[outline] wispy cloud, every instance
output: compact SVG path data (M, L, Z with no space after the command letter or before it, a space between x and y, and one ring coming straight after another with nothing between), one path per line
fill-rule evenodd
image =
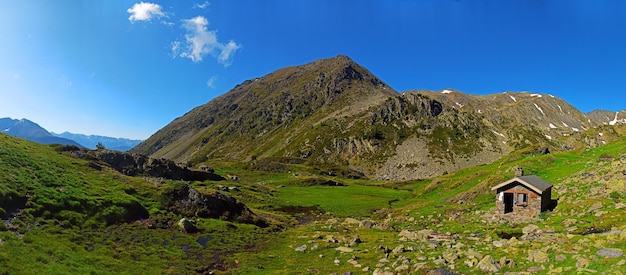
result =
M141 21L151 21L153 17L156 18L164 17L165 15L161 6L157 4L146 2L139 2L141 3L136 3L126 11L132 15L128 18L130 22Z
M206 1L203 3L197 3L192 7L195 8L204 9L208 8L210 4L208 3L210 2Z
M233 55L237 50L241 49L241 45L233 41L232 40L225 44L218 41L217 36L217 31L208 29L209 22L204 16L199 16L189 19L183 20L183 27L186 31L184 42L176 41L172 43L172 53L181 57L188 58L197 63L198 62L202 61L204 56L210 55L216 58L218 62L228 67L231 64Z
M206 83L206 85L210 88L215 88L215 83L217 79L217 76L211 76Z

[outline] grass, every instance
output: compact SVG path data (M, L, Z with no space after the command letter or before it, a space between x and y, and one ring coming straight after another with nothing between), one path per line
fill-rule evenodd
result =
M15 214L15 205L25 210L10 221L17 229L0 228L0 273L30 274L35 273L72 274L139 273L148 274L169 274L213 272L217 274L267 274L363 272L370 273L380 264L390 268L402 255L411 260L411 270L417 264L424 264L418 273L437 268L450 269L451 263L441 262L442 257L452 252L460 254L453 261L454 270L466 274L482 273L464 262L473 260L465 251L472 250L499 260L503 257L515 261L515 267L503 267L500 272L519 271L543 265L546 273L550 268L568 268L576 265L575 255L591 260L588 269L610 273L620 259L604 259L594 255L602 247L626 249L626 240L621 236L581 235L586 229L626 230L624 212L613 208L618 203L626 203L625 190L614 187L615 172L621 172L619 156L626 151L626 140L619 140L603 147L545 155L514 154L493 163L464 169L456 173L418 181L393 182L341 177L343 167L289 163L277 171L264 171L226 160L210 164L223 176L236 175L238 179L219 182L191 182L194 187L206 191L220 190L243 202L256 213L272 221L273 226L264 229L251 225L212 219L189 217L202 231L194 234L179 232L175 224L181 217L162 208L160 198L163 188L180 182L168 180L158 186L141 178L126 177L108 168L94 169L90 161L72 157L55 146L39 145L0 134L0 202L5 218ZM515 166L521 166L528 172L537 174L555 185L554 198L560 198L555 212L544 213L536 223L541 229L555 231L536 242L513 242L501 247L492 246L502 233L519 233L526 224L488 222L481 217L493 209L495 199L489 187L511 177ZM426 241L402 239L397 235L404 230L416 232L427 229L455 238L434 245ZM547 248L550 262L541 264L528 262L528 252ZM279 211L284 207L315 209L320 213ZM369 219L377 224L372 228L361 228L357 222ZM601 203L602 215L587 211L594 203ZM326 186L317 184L328 179L346 186ZM597 161L602 154L617 157L613 162ZM403 245L407 250L397 255L389 251ZM565 261L556 261L556 254L567 254ZM350 246L351 252L340 252L336 248ZM361 266L357 267L347 262L354 257ZM296 218L309 215L309 219L300 224ZM148 221L165 226L153 228L147 226ZM141 208L145 210L146 218L136 215ZM294 250L304 245L308 248L303 253ZM578 228L568 233L564 230L572 225ZM28 203L19 205L20 198L28 198ZM358 236L360 243L350 244ZM389 263L381 263L382 258L388 258ZM236 187L230 190L219 186Z

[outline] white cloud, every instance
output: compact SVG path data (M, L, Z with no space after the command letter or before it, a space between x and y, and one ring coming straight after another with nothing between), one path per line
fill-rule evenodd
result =
M225 44L219 42L217 38L217 30L208 30L207 26L210 24L204 16L198 16L190 19L183 20L183 27L186 31L184 42L176 41L172 43L172 52L177 55L180 51L179 57L190 58L195 63L202 61L203 57L207 55L210 55L216 58L219 62L225 66L229 66L233 55L242 46L231 40Z
M215 82L217 79L217 77L215 76L211 76L206 83L206 85L210 88L215 88Z
M193 8L205 9L210 5L208 1L204 1L206 2L199 4L201 3L196 3Z
M157 4L146 2L139 2L141 3L136 3L126 11L132 15L128 18L130 22L139 21L150 21L153 17L157 17L157 18L165 16L161 6Z

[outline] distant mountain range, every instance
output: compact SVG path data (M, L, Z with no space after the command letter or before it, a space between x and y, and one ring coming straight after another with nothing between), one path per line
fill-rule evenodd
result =
M26 119L20 119L20 120L8 118L0 118L0 131L6 134L26 139L32 141L44 144L52 144L73 145L83 147L78 143L72 140L65 138L54 136L38 124Z
M108 149L122 151L128 151L142 141L140 140L132 140L124 138L118 138L102 136L75 134L65 132L61 134L51 133L36 123L26 119L14 119L8 118L0 118L0 132L13 136L44 144L51 144L74 145L91 149L95 149L99 141Z
M541 153L602 145L620 136L613 126L626 123L626 112L595 111L586 115L561 99L551 95L526 92L510 92L481 96L471 95L452 90L396 92L366 69L346 56L338 56L303 65L284 68L262 77L243 82L227 93L186 113L131 150L137 153L198 165L207 161L236 160L257 164L264 159L289 158L307 162L312 165L331 164L345 165L372 178L396 180L426 178L456 171L463 168L492 162L516 150Z
M98 143L102 143L107 149L114 150L123 151L127 151L131 149L143 140L135 140L124 138L118 138L105 136L77 134L73 133L65 132L59 134L52 132L50 133L55 136L68 139L73 140L86 147L91 149L95 149Z

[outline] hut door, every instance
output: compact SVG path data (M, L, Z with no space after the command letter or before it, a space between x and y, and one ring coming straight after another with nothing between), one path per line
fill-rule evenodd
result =
M504 193L504 212L505 214L513 211L514 198L514 194L512 193Z

